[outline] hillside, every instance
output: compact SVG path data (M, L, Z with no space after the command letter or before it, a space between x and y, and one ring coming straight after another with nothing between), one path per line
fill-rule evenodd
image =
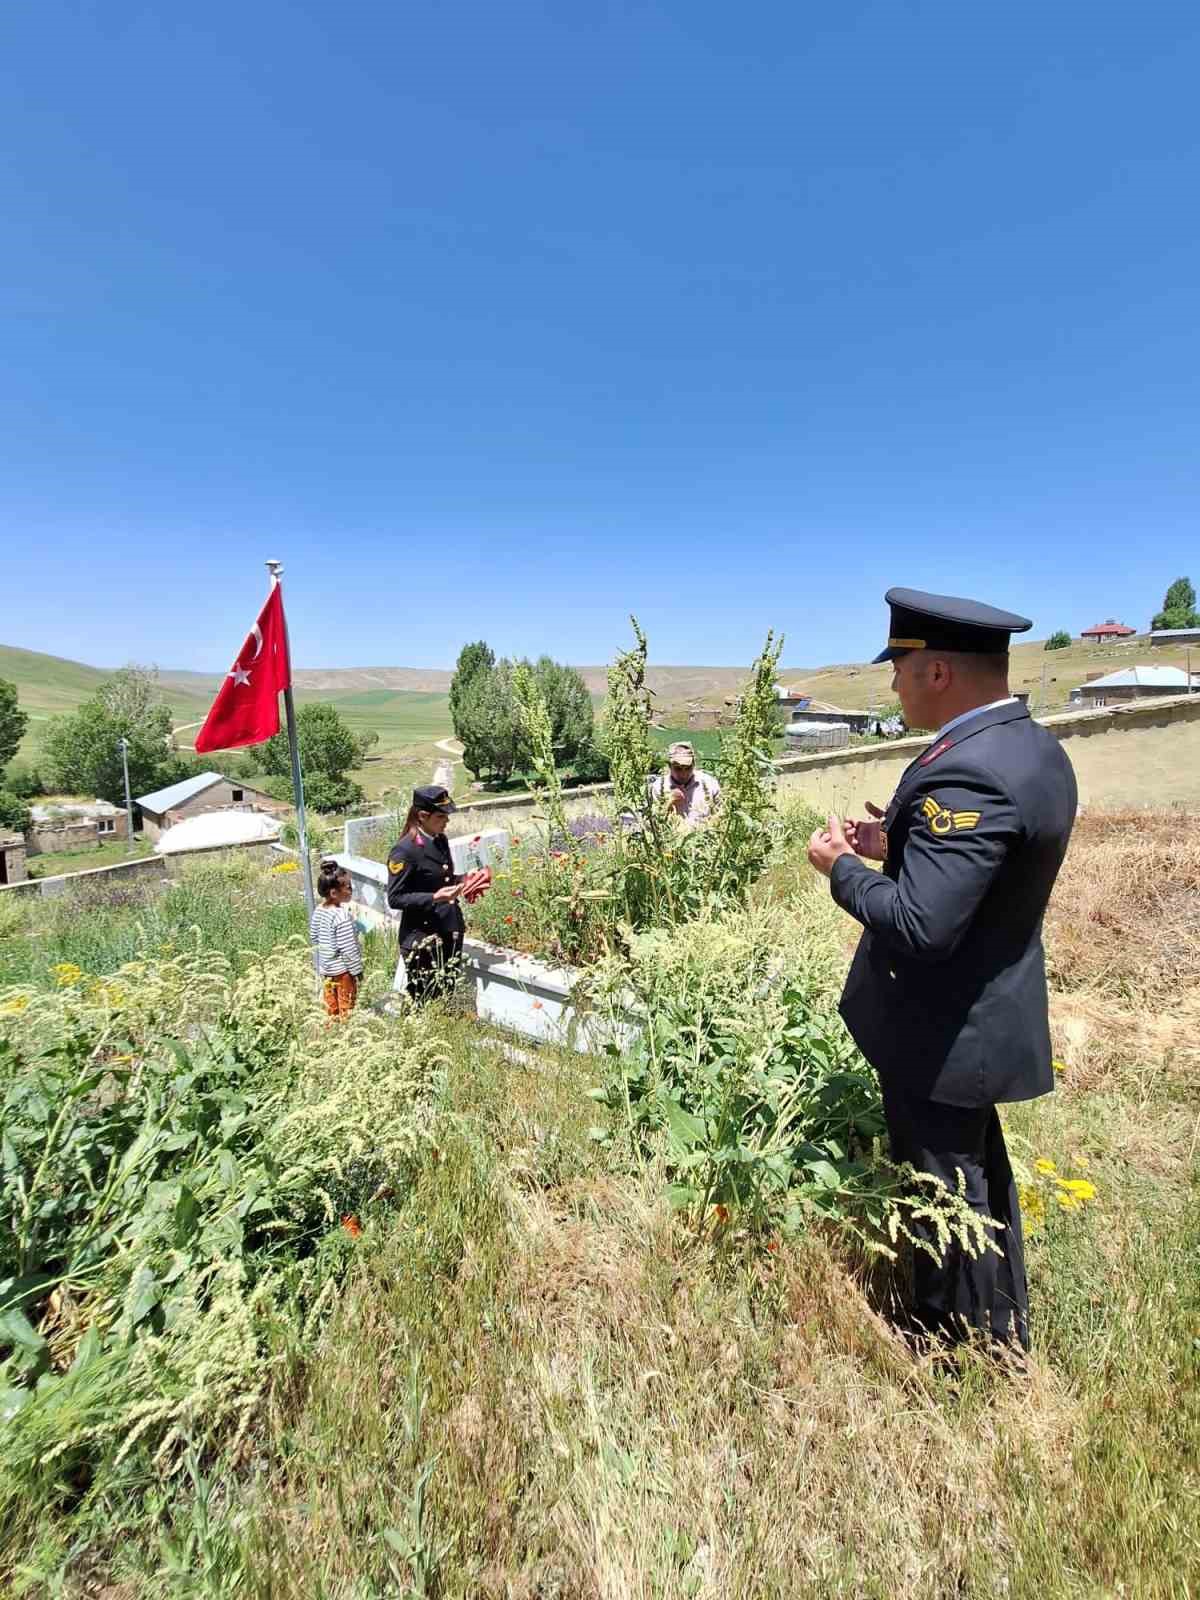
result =
M452 674L439 668L382 667L295 669L297 701L330 700L358 732L373 730L380 734L376 757L358 776L373 796L424 778L439 757L437 742L452 734L447 695ZM1012 687L1029 692L1034 712L1065 707L1071 690L1095 673L1107 672L1142 661L1185 667L1188 658L1185 649L1151 649L1145 636L1109 646L1076 642L1064 650L1045 652L1041 641L1021 642L1012 647ZM35 752L40 726L51 716L71 711L104 681L108 671L47 654L0 646L0 676L17 683L20 701L32 718L22 754ZM666 724L685 725L688 705L718 705L738 691L747 670L736 666L652 665L646 673L660 719ZM890 666L843 663L816 667L781 667L778 678L789 689L853 711L890 702ZM222 675L163 669L159 678L183 741L202 723ZM587 664L578 669L597 700L605 693L607 667ZM1195 650L1192 665L1200 669L1200 650Z

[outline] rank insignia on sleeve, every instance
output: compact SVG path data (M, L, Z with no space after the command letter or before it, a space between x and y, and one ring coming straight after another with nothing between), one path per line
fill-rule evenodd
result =
M389 872L398 876L402 875L409 864L406 860L402 859L398 861L388 861Z
M927 797L921 808L932 832L940 836L955 831L971 831L978 825L982 812L975 810L952 811L942 806L932 797Z

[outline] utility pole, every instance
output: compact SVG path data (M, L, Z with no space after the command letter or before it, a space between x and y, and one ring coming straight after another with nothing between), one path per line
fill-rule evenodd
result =
M127 759L128 740L122 736L118 741L121 752L123 771L125 800L127 820L127 851L132 852L134 845L134 839L133 818Z

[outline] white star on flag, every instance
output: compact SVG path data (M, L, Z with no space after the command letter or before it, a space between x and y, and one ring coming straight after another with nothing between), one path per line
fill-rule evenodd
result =
M232 677L234 681L234 687L250 684L250 671L239 666L236 666L227 676Z

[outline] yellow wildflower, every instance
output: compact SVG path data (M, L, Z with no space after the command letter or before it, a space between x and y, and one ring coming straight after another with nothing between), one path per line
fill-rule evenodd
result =
M0 1005L0 1014L18 1014L28 1007L28 996L18 994Z
M61 962L55 964L51 969L55 977L56 984L60 987L70 986L77 982L83 975L82 969L78 965L68 962Z
M1054 1175L1056 1172L1056 1164L1047 1158L1038 1158L1034 1163L1036 1171L1045 1175Z
M1031 1224L1037 1225L1042 1223L1045 1218L1045 1200L1041 1191L1034 1187L1022 1187L1019 1192L1019 1200L1021 1212Z
M1082 1203L1081 1200L1066 1192L1060 1191L1056 1195L1056 1199L1059 1206L1065 1210L1075 1210L1080 1208Z
M1080 1202L1096 1198L1096 1190L1094 1184L1085 1179L1064 1179L1060 1177L1056 1179L1061 1189Z
M1052 1059L1052 1068L1054 1072L1060 1074L1068 1070L1066 1063L1058 1059Z
M270 873L274 875L293 873L299 871L298 863L291 861L284 861L274 866L269 869Z

